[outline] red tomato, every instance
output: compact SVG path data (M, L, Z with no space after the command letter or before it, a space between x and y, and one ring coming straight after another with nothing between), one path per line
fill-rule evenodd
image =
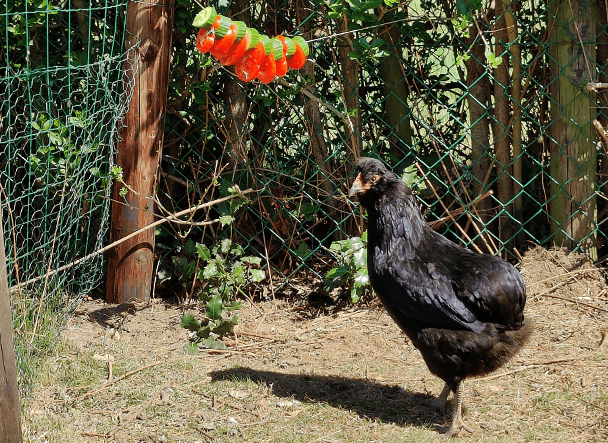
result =
M287 59L287 66L292 69L297 70L303 66L306 61L306 57L303 50L300 45L296 43L296 49L294 54L291 58Z
M244 82L248 82L254 79L257 74L259 70L259 64L251 57L246 56L237 62L235 68L235 72L238 78Z
M198 33L196 41L196 48L201 52L203 52L203 42L206 35L206 31L205 31L201 28Z
M196 44L197 49L202 53L207 53L214 44L214 36L213 32L208 32L200 29L199 33L197 37Z
M249 44L250 40L249 34L246 34L240 41L232 46L225 55L220 60L221 63L226 66L230 66L234 64L242 58L245 53L246 49Z
M248 82L254 79L258 73L260 68L260 62L266 54L262 42L259 42L256 48L247 51L243 57L237 61L235 68L235 72L238 78L244 82Z
M201 28L197 36L196 46L198 50L202 53L206 53L210 50L214 43L214 35L215 31L219 28L221 16L217 14L215 22L212 25L210 30L206 31Z
M234 42L236 37L236 25L231 24L228 31L224 37L216 41L210 51L211 55L218 59L225 55L228 50L230 49Z
M287 63L286 56L284 53L280 60L279 58L276 62L276 75L281 77L285 75L287 71L288 66Z
M276 63L274 59L274 55L271 54L266 56L260 65L260 69L257 75L257 77L262 83L267 84L275 79L276 73Z

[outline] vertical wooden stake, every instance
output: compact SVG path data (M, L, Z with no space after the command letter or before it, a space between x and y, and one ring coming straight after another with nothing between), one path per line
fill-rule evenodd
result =
M129 33L126 44L127 49L140 41L139 53L140 57L134 79L134 94L126 115L115 164L123 168L123 179L129 190L125 197L118 195L124 185L115 181L112 193L113 200L126 201L129 206L118 203L112 204L110 242L115 241L153 222L155 177L161 156L163 141L169 73L169 64L172 42L174 0L152 0L144 3L130 2L127 11L127 29ZM117 246L110 252L106 298L109 303L118 303L149 300L153 273L154 251L154 230L149 230Z
M20 420L20 408L16 372L15 354L14 349L12 319L10 304L10 295L7 277L7 269L2 228L2 216L0 210L0 443L17 443L22 442L22 434Z

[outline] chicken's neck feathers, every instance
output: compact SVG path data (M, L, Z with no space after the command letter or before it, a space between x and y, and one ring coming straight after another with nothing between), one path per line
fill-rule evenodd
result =
M391 252L403 241L409 242L413 249L417 249L426 236L432 235L433 231L427 224L421 214L416 204L415 198L397 185L391 192L384 193L368 210L368 235L372 243L376 243L385 252Z

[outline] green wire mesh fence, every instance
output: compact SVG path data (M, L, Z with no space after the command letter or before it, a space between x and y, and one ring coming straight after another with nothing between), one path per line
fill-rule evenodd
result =
M303 34L312 46L312 63L267 86L241 83L231 70L194 51L193 31L185 26L174 34L176 49L169 98L165 147L159 191L168 208L180 209L203 197L213 179L263 190L239 216L232 227L234 236L253 253L265 258L275 280L293 286L300 274L322 279L331 261L330 242L361 233L362 223L354 215L358 209L345 197L357 157L364 155L382 157L417 191L428 221L444 235L479 251L514 256L532 244L567 246L598 260L608 255L605 245L605 140L598 136L594 125L604 126L604 117L606 54L606 12L605 3L530 2L469 6L452 2L388 2L348 3L328 1L258 3L234 0L228 7L212 2L222 14L245 22L269 36ZM184 254L185 236L164 231L159 240L169 255ZM211 241L218 232L189 232L198 241ZM178 4L176 16L188 24L192 11ZM467 21L455 17L455 11L470 15ZM218 175L216 162L226 166Z
M333 241L360 234L365 227L357 207L346 195L358 157L364 155L382 158L417 191L428 221L445 236L479 251L514 256L531 244L567 246L600 260L606 257L606 162L603 132L608 53L605 2L533 1L488 3L306 0L210 2L219 12L271 36L302 34L311 44L310 62L268 85L240 82L232 69L196 51L192 20L200 7L178 0L175 5L175 25L164 145L157 186L157 213L174 213L224 194L232 185L260 190L226 225L197 224L226 213L226 207L190 217L191 224L165 224L157 230L157 288L178 288L193 242L210 244L227 235L261 260L269 278L260 288L305 291L322 279L334 259L329 248ZM12 286L99 249L106 238L113 149L130 90L127 72L137 54L124 50L124 20L127 2L16 0L0 9L0 28L7 42L0 71L0 141L2 198ZM102 259L97 258L41 282L34 292L84 293L103 279Z
M0 68L0 188L9 279L12 289L12 304L18 358L27 360L29 355L42 352L52 335L47 326L50 318L59 325L78 299L99 284L104 273L103 256L94 257L59 273L51 272L101 248L107 239L109 208L110 173L118 127L130 98L129 60L133 59L133 51L125 51L123 42L125 2L58 2L14 0L0 5L0 30L3 40ZM32 367L22 361L19 368L27 373ZM21 284L32 280L37 282L14 290Z

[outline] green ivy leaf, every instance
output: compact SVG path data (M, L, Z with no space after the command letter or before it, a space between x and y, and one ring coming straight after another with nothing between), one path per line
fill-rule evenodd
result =
M260 266L262 259L258 257L252 256L245 256L247 257L242 257L241 260L242 262Z
M262 281L266 278L266 272L263 270L256 269L252 269L251 272L251 277L254 282L258 282L258 283Z
M226 254L229 252L232 245L232 240L228 238L226 238L222 240L220 244L220 251L225 254Z
M353 287L351 290L351 299L352 303L357 303L360 299L359 288L357 287Z
M361 268L365 266L367 262L367 258L366 249L362 247L360 249L354 252L352 256L353 258L353 265L357 268Z
M223 215L225 216L220 216L219 220L221 224L222 227L224 227L231 224L234 220L234 217L233 217L229 215Z
M211 253L208 248L207 246L201 244L197 244L196 247L197 254L200 259L207 261L211 259Z
M306 243L304 242L302 242L298 247L295 252L297 255L303 259L307 258L310 253L310 252Z
M199 330L201 326L200 324L192 315L188 314L184 314L182 318L181 327L187 329L191 331L197 331Z
M209 349L226 349L226 345L222 342L212 337L206 339L201 341L200 343Z
M187 343L184 347L185 350L188 355L198 355L199 351L199 349L197 343L193 342L189 342L191 343Z
M245 270L246 270L245 266L241 265L234 267L231 273L232 279L236 284L241 285L245 282Z
M235 325L237 324L237 315L234 315L232 319L228 320L223 320L214 328L213 328L212 332L219 335L219 336L223 336L228 333L232 333Z
M369 277L367 267L362 267L357 270L357 271L354 278L355 286L362 287L367 286L369 283Z
M485 54L487 58L489 63L493 68L497 68L502 62L502 56L497 56L492 52L487 50L486 54Z
M203 279L206 280L210 279L216 275L217 273L217 268L214 262L210 262L204 269L202 275L203 273Z
M222 305L223 305L221 297L217 293L206 305L206 313L207 317L213 320L221 319L222 309Z
M198 339L197 341L200 341L202 339L208 338L210 334L211 330L211 326L206 325L208 326L205 327L200 329L196 332Z

